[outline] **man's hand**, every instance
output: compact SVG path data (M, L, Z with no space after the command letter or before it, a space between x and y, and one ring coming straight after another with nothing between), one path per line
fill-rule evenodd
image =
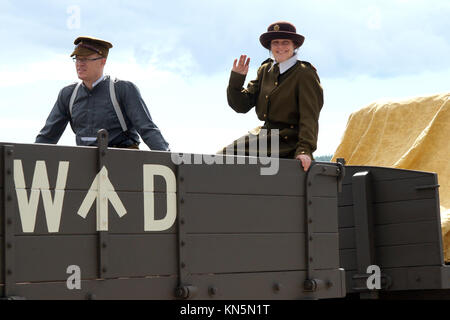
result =
M248 73L249 66L250 60L246 55L241 55L239 59L239 63L237 59L234 60L232 71L233 71L240 74L245 75Z
M305 172L308 170L310 166L312 161L309 155L305 154L300 154L296 156L296 159L301 161L301 165L302 165Z

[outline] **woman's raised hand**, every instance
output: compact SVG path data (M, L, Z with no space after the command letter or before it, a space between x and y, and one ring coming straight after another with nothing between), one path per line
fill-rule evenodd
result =
M240 74L245 75L248 73L249 66L250 60L246 55L241 55L238 62L238 59L235 59L233 65L232 71L233 71Z

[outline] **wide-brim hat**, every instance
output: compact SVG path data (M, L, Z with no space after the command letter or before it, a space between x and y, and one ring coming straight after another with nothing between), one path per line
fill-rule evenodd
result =
M75 39L74 43L76 46L74 50L71 55L71 57L75 55L83 56L90 55L94 53L97 53L102 56L106 58L108 56L109 50L113 46L110 42L100 39L92 37L86 36L82 36Z
M284 21L281 21L270 24L267 31L260 36L260 42L265 48L270 50L270 44L273 39L289 39L293 41L297 49L299 47L303 44L305 38L304 36L296 33L296 29L294 25L288 22Z

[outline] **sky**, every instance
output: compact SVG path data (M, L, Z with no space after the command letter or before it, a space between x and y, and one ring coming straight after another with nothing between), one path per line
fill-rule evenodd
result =
M233 60L244 53L252 58L246 82L255 78L257 68L271 54L259 44L259 37L273 21L290 21L306 39L298 54L300 59L311 62L318 71L324 91L324 105L320 115L318 147L315 156L333 154L341 140L350 114L376 101L401 100L421 96L450 92L450 0L281 0L277 1L255 0L214 0L128 1L44 0L40 1L0 0L0 142L32 143L45 122L61 88L77 81L74 63L70 57L74 39L84 34L107 40L112 44L104 74L134 82L139 89L155 123L160 129L174 152L213 154L261 123L253 109L246 114L235 113L227 104L226 91ZM58 144L75 146L75 136L68 125ZM149 150L143 142L140 149Z

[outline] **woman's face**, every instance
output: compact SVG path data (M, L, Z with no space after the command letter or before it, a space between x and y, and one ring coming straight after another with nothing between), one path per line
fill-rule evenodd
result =
M286 61L294 55L294 49L295 49L293 41L288 39L275 39L271 41L271 51L276 61L279 63Z

